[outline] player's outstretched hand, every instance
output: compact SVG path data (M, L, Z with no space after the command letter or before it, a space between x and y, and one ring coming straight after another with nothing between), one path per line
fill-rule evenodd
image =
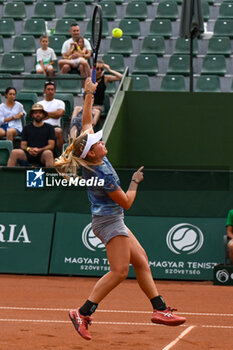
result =
M142 166L133 174L132 179L132 180L136 180L136 181L140 182L144 179L144 175L142 171L144 168L144 166Z
M95 89L96 90L98 83L93 84L93 83L90 77L88 77L85 81L85 85L84 89L86 93L94 93Z

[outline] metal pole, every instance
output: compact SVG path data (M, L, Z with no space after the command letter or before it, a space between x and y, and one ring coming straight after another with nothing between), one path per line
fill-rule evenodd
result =
M190 92L193 92L193 36L191 32L190 43Z

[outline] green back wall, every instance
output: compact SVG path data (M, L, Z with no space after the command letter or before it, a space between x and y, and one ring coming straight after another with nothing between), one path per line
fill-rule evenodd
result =
M233 159L232 155L233 143L232 139L233 121L233 96L229 93L192 93L132 92L125 92L125 96L118 120L113 129L107 144L111 150L109 157L114 165L120 167L136 167L142 164L146 167L155 168L162 168L229 169L233 169ZM119 142L124 148L123 152L119 152Z

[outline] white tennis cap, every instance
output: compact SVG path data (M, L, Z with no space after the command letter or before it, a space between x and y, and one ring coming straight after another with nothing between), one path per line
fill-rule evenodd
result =
M80 158L86 159L85 158L91 147L101 139L103 134L103 130L101 128L101 130L95 133L89 134L87 136L87 141L82 153L81 152Z

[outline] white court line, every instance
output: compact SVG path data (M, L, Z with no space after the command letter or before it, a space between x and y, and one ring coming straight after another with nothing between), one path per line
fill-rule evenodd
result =
M168 350L170 349L178 343L183 337L189 333L190 333L190 331L196 326L191 326L189 327L182 332L179 336L166 346L161 350Z
M71 324L71 322L67 320L45 320L25 319L11 319L7 318L5 319L0 319L0 322L16 322L45 323L56 323L67 324ZM165 327L164 325L151 323L121 322L109 322L93 321L92 324L96 324L113 325L120 325L139 326L144 326L161 327ZM207 325L200 325L195 326L191 326L187 328L193 327L212 328L229 329L233 329L233 326L225 326ZM181 325L178 327L188 327L185 325Z
M28 311L26 310L33 311L69 311L71 308L70 309L66 308L42 308L22 307L2 306L0 306L0 310L23 310ZM200 316L210 316L229 317L233 317L233 314L212 313L202 313L182 312L176 312L176 314ZM109 313L126 313L145 314L151 314L151 311L143 311L123 310L98 310L98 308L96 312Z

